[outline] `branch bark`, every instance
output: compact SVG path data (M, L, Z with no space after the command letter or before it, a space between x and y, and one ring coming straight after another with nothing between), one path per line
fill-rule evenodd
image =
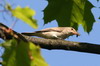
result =
M36 44L37 45L38 45L42 48L52 50L52 49L65 50L69 50L81 52L91 53L100 54L100 45L93 44L89 43L81 42L76 42L61 40L47 39L35 38L27 36L24 36L27 40L32 42Z
M36 38L24 35L23 35L12 30L11 32L8 31L9 29L7 26L1 23L0 24L0 38L1 38L5 40L9 40L13 38L13 37L19 40L22 40L28 42L28 41L32 42L36 45L38 45L42 48L51 50L55 49L60 50L68 50L81 52L92 53L96 54L100 54L100 45L93 44L91 43L77 42L68 41L56 39L50 39Z
M0 61L0 65L2 65L2 61Z

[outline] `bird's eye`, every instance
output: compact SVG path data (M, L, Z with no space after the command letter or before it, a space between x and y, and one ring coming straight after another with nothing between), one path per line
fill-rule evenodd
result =
M70 29L73 30L73 28Z

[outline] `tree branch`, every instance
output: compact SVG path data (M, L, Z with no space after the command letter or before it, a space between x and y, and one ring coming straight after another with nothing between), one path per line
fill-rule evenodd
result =
M5 39L3 40L8 40L13 38L11 37L17 38L15 39L22 40L28 42L28 41L32 42L36 45L38 45L42 48L51 50L52 49L65 50L69 50L81 52L92 53L96 54L100 54L100 45L93 44L89 43L77 42L68 41L56 39L50 39L36 38L24 35L23 35L12 30L12 32L7 31L9 28L6 26L0 23L0 38Z
M2 63L2 61L0 61L0 66Z
M38 45L42 48L51 50L52 49L65 50L71 50L81 52L91 53L100 54L100 45L93 44L89 43L77 42L75 42L62 40L57 39L59 40L49 39L35 38L27 36L24 36L27 40L32 42L36 44L37 45Z

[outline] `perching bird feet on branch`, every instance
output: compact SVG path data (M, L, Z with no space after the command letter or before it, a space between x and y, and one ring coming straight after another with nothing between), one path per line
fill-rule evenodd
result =
M42 48L50 50L56 49L61 50L66 50L75 51L89 53L100 54L100 45L96 44L89 43L83 42L77 42L69 41L61 40L57 39L59 40L50 39L36 38L29 36L24 35L17 32L13 30L12 30L14 35L13 36L10 32L9 34L9 28L5 25L1 23L0 24L0 38L1 38L6 41L7 40L11 40L12 38L16 38L17 35L18 39L18 40L22 40L27 42L31 42L36 45L38 45ZM6 38L5 40L3 36L7 37Z

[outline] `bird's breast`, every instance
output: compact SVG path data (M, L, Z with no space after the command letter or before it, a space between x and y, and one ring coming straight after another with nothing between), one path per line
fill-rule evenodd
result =
M67 35L61 32L43 32L42 35L43 33L42 37L47 38L60 38L64 39L67 38Z

